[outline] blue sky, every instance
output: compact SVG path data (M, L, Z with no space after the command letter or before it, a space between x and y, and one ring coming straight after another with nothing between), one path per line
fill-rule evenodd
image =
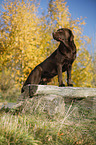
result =
M92 37L92 48L90 49L93 49L88 51L92 51L94 53L95 50L96 52L96 0L67 0L67 4L69 7L69 12L70 12L73 19L75 19L81 16L83 17L87 17L85 19L86 25L84 26L84 30L83 34L89 36L91 39Z
M85 19L86 25L84 27L84 33L82 34L89 36L91 39L92 37L92 46L91 50L93 53L95 49L96 52L96 0L64 0L67 2L67 6L69 6L69 12L71 13L71 17L74 19L79 18L82 16L83 18L86 17ZM41 0L40 4L44 11L45 9L45 12L48 7L48 1L50 0ZM3 1L5 0L0 0L0 5ZM2 9L1 5L0 8L1 9Z
M96 52L96 0L64 0L67 2L67 6L69 6L69 12L71 13L71 17L74 19L79 18L82 16L82 18L84 18L86 24L83 29L84 29L84 30L83 34L88 36L93 39L92 40L91 51L89 46L88 51L89 49L89 51L94 53L95 50ZM45 10L48 6L48 1L50 0L41 0L41 8L42 6Z

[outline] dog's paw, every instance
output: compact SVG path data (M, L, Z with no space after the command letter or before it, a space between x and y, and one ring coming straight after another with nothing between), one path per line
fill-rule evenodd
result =
M73 84L67 84L68 86L73 87Z
M61 84L61 85L58 86L60 87L65 87L65 84Z

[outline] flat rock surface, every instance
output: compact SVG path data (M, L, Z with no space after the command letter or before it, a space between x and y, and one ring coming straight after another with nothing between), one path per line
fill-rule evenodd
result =
M81 87L61 87L49 85L28 85L24 87L25 92L21 95L25 95L23 96L27 95L29 96L40 95L44 95L42 94L47 95L51 95L49 94L53 95L52 94L61 96L65 97L80 98L92 97L96 97L96 88L87 88L83 87L85 88Z

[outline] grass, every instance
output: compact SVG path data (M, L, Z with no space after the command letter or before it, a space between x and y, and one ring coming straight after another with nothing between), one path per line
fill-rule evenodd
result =
M74 102L70 100L70 101L66 99L65 102L66 102L65 109L65 115L61 117L59 116L49 116L46 114L38 114L34 113L30 115L31 114L24 114L20 113L19 115L17 114L14 115L9 113L4 113L0 114L0 145L95 145L96 143L95 139L96 137L96 110L93 110L93 106L92 104L93 100L74 100Z

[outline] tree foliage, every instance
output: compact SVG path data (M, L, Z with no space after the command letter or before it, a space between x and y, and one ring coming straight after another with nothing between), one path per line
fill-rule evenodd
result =
M93 62L93 79L92 83L95 88L96 86L96 52L94 53Z
M17 0L11 1L13 0L7 0L3 5L4 10L1 15L0 22L1 20L0 31L0 40L1 66L0 64L1 70L1 76L4 71L8 71L8 75L10 71L10 73L11 77L14 81L17 86L21 84L25 79L33 68L38 64L41 62L51 53L58 47L59 43L55 42L52 37L51 33L59 28L64 27L70 28L73 32L75 37L75 41L78 51L77 58L75 62L74 63L72 74L72 79L74 83L74 86L87 86L92 87L92 60L89 53L85 47L85 43L88 43L89 39L88 37L84 36L83 37L83 32L82 25L85 25L83 18L78 18L75 20L72 19L68 9L67 3L63 0L52 0L49 2L48 13L45 15L40 15L38 11L39 5L36 0ZM50 84L54 83L53 84L57 85L56 81L57 83L56 77L55 80Z

